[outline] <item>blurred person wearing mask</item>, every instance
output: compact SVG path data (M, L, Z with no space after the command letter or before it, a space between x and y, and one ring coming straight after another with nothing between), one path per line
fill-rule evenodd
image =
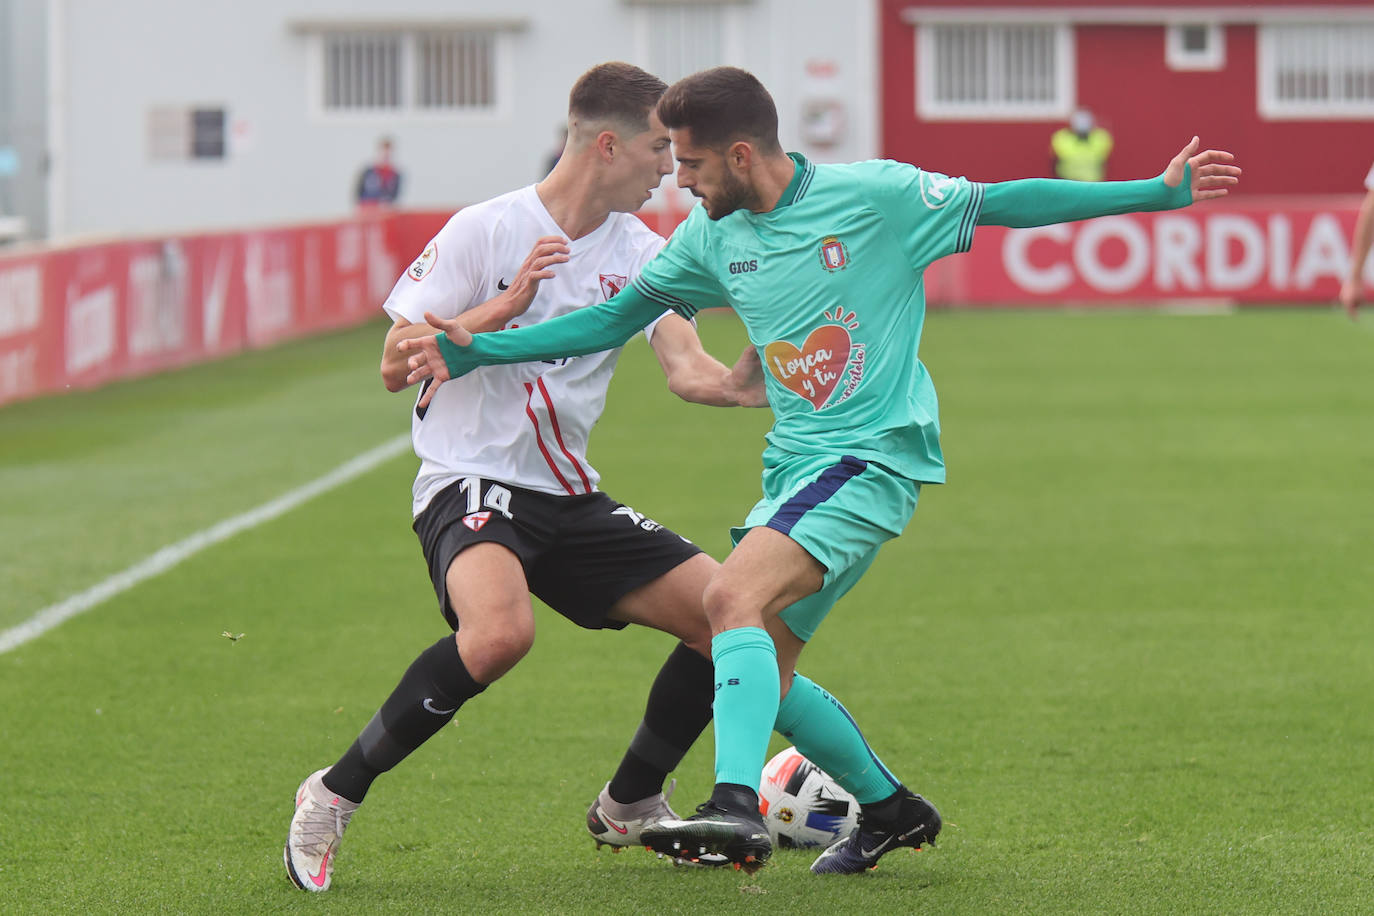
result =
M1054 161L1054 175L1059 178L1082 181L1103 181L1106 176L1106 165L1113 148L1113 138L1107 130L1096 125L1092 112L1086 108L1078 108L1072 114L1069 125L1058 130L1052 135L1051 145Z

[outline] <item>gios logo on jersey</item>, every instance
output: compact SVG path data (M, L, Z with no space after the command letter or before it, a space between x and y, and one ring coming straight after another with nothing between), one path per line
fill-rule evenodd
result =
M431 241L416 260L408 267L406 273L409 278L417 282L421 280L431 271L437 260L437 242Z
M800 346L786 340L770 342L764 349L764 362L771 375L789 391L808 401L816 411L841 403L853 394L863 377L865 365L865 342L854 340L851 333L861 326L856 314L838 307L822 313L827 322L811 330Z
M959 186L957 179L940 174L923 171L919 171L919 187L922 200L926 207L933 210L942 209L958 196Z

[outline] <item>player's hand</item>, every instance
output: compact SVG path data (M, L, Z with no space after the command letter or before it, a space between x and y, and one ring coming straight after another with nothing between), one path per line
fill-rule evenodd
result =
M546 236L538 239L502 295L508 303L508 320L524 313L531 306L541 280L552 279L555 275L552 269L555 265L568 262L570 251L567 240L559 236Z
M397 349L403 353L408 353L407 364L410 371L406 380L409 385L427 378L433 379L416 404L421 408L428 407L439 387L452 377L438 344L437 334L405 339L397 342ZM471 344L473 336L454 319L441 319L428 312L424 314L426 324L443 331L455 345L465 347Z
M756 348L751 345L746 347L732 368L727 384L741 407L769 407L767 398L762 365Z
M1191 200L1195 202L1227 195L1230 187L1238 184L1242 169L1231 164L1235 157L1229 152L1211 149L1199 153L1200 139L1195 136L1170 162L1164 173L1164 183L1171 187L1179 186L1183 178L1186 165L1191 166L1190 179Z
M458 318L446 319L438 318L431 313L425 312L426 322L422 325L412 325L413 328L431 331L429 335L421 336L433 336L434 331L446 332L452 338L462 327ZM406 378L407 387L432 376L431 369L427 362L423 362L417 367L413 358L407 360L407 368L409 373ZM398 351L408 349L397 346Z
M1339 295L1339 300L1349 317L1353 320L1357 317L1357 312L1361 299L1361 285L1358 280L1347 279L1342 285Z

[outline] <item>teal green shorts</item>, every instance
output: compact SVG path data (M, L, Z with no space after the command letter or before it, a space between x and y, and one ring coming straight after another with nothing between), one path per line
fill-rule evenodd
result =
M766 452L763 479L764 496L750 512L743 525L730 530L736 545L752 527L766 526L790 537L826 568L821 590L781 611L781 618L800 639L808 642L833 605L858 581L874 560L881 545L902 532L914 512L921 485L893 473L878 465L849 456L819 455L791 456L773 462Z

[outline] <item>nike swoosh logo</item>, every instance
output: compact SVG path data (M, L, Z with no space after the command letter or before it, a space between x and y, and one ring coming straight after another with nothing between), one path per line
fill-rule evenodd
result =
M334 846L332 842L324 857L318 874L311 874L307 871L307 877L318 887L323 887L327 879L328 867L331 859L334 853Z
M604 809L599 809L599 813L603 822L622 835L628 834L628 828L624 827L605 815Z
M891 844L896 837L890 836L871 850L864 849L860 849L861 856L866 859L873 859L882 854L889 844Z
M497 288L503 291L509 288L509 284L505 283L504 277L498 281Z
M425 710L436 715L447 715L456 712L456 707L451 709L443 710L435 707L431 698L427 698L423 701L422 705Z

